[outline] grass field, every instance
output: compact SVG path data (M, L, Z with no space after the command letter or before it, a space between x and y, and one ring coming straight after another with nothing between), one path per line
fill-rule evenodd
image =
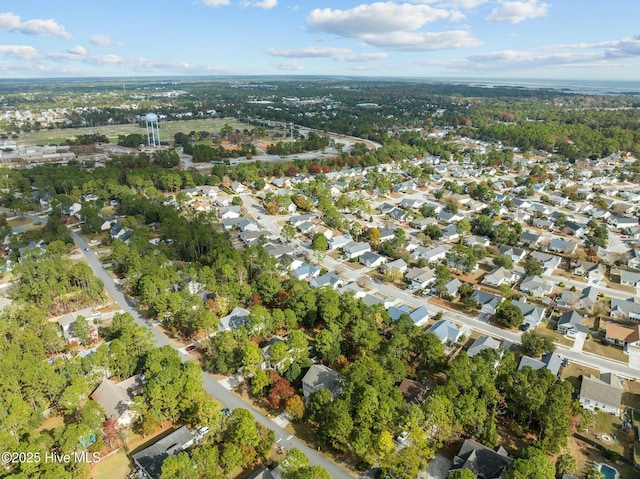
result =
M122 450L112 456L102 461L93 468L92 467L91 476L94 479L124 479L128 476L132 469L130 460L125 452Z
M21 133L17 141L21 145L46 144L63 144L67 138L98 133L106 135L113 142L117 141L118 135L126 135L134 133L146 134L146 128L132 124L125 125L115 125L79 128L44 130L25 133ZM172 138L178 132L188 133L192 131L206 131L217 134L225 124L241 131L254 128L250 125L230 118L222 119L200 119L192 120L159 122L161 138Z

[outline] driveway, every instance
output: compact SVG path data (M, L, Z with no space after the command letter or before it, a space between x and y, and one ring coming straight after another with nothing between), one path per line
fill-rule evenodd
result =
M449 471L452 466L452 461L443 456L436 454L433 460L429 462L427 470L427 479L447 479Z

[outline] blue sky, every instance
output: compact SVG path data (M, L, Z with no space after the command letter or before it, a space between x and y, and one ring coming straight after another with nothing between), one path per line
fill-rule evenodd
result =
M369 2L345 0L317 1L260 0L3 0L0 4L0 78L109 76L266 75L339 75L450 78L640 80L640 1L628 0L410 0Z

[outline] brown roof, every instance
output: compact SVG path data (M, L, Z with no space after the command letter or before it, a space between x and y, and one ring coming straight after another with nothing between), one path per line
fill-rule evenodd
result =
M640 325L630 328L614 323L608 323L606 329L606 337L620 341L633 342L640 340Z
M424 397L427 391L428 391L433 387L428 384L426 385L420 382L413 380L404 378L399 386L399 388L406 402L410 404L421 405L424 401Z

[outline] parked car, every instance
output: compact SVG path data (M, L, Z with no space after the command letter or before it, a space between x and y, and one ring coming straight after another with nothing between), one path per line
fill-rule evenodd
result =
M189 345L184 349L188 352L190 352L198 348L196 344L192 344L190 345Z

